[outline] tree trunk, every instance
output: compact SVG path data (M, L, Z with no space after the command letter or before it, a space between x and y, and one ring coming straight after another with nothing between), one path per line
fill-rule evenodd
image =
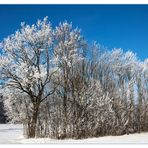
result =
M63 120L64 124L63 131L63 138L66 138L67 134L66 130L67 132L67 91L65 96L64 94L63 104L64 114Z
M38 113L39 105L38 104L34 104L32 117L31 120L29 129L29 133L28 138L34 138L36 135L36 128Z

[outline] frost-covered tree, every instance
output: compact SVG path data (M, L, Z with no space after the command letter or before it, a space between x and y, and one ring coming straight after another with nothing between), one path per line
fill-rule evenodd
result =
M58 92L59 96L62 100L63 122L64 122L63 127L63 135L61 136L65 137L66 135L66 130L68 122L68 114L67 116L68 111L67 108L69 99L72 101L70 97L71 93L73 93L70 86L72 78L73 78L74 71L76 70L76 65L83 61L83 54L82 56L83 49L85 46L85 41L81 35L80 32L80 30L76 29L72 29L72 24L69 24L66 22L62 23L60 23L58 27L56 27L54 34L55 40L54 49L54 53L57 59L57 63L60 68L61 72L61 74L59 78L60 80L60 86Z
M6 102L14 102L16 106L20 107L18 102L21 101L23 104L26 100L25 97L29 99L29 104L27 104L28 107L31 106L31 115L29 123L29 132L28 137L34 137L39 109L40 104L49 96L53 93L55 89L52 85L52 77L58 70L53 62L54 58L52 55L53 33L51 26L46 17L43 21L38 20L37 24L30 26L23 23L21 25L21 29L14 34L5 39L2 44L3 55L0 59L1 67L1 76L4 81L5 79L5 87L7 90L4 95L6 95L6 98L10 100L6 100ZM12 92L15 96L14 92L22 95L24 97L11 97ZM5 104L9 107L10 104ZM13 98L13 101L9 101ZM48 89L45 88L48 87Z
M4 105L9 121L22 123L24 126L24 134L29 138L34 137L69 138L81 138L94 137L108 135L118 135L144 131L148 131L148 60L143 61L139 61L134 53L130 51L125 52L121 49L117 49L109 50L94 42L92 46L88 46L79 29L73 29L72 24L66 23L68 22L60 23L57 27L52 28L46 17L43 21L39 21L34 25L30 26L23 23L21 25L21 29L15 32L15 34L9 36L1 42L0 73L0 78L3 85L1 88L1 92L3 96Z

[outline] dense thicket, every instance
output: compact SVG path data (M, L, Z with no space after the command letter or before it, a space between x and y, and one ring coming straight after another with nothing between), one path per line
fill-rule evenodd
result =
M0 65L1 78L4 83L2 91L5 108L9 121L22 123L24 127L24 133L28 138L33 137L71 138L80 138L95 137L107 135L116 135L127 134L137 132L148 131L148 60L142 61L137 60L136 55L130 51L124 52L120 49L107 50L95 43L90 47L81 35L79 29L72 29L72 25L66 22L58 24L60 25L53 30L46 17L43 21L38 21L36 25L29 26L29 25L22 24L21 29L14 34L5 39L2 43Z

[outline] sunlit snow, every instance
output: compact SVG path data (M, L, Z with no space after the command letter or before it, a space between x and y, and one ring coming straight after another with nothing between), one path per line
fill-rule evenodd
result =
M20 143L47 143L51 144L56 143L54 144L59 143L94 143L102 144L105 143L132 143L136 144L141 143L147 143L148 145L148 133L133 134L120 136L108 136L95 138L91 138L79 140L68 139L64 140L59 140L47 138L43 138L25 139L23 136L23 130L22 125L16 124L17 125L9 124L0 124L0 144L18 143L22 144Z

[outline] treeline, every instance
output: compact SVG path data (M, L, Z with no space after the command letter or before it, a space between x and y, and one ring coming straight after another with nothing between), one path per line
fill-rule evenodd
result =
M1 78L6 81L2 90L4 98L5 110L7 111L7 115L12 122L19 122L23 124L24 128L24 133L28 138L35 137L46 137L62 139L67 138L74 138L76 139L109 135L119 135L140 132L144 132L148 131L148 59L143 62L138 60L133 52L129 51L125 52L121 49L114 49L111 51L103 48L95 43L90 47L89 47L78 29L72 29L72 25L66 22L59 25L56 29L52 29L46 18L42 21L40 21L35 25L30 26L23 24L21 30L4 40L3 45L3 55L1 59Z

